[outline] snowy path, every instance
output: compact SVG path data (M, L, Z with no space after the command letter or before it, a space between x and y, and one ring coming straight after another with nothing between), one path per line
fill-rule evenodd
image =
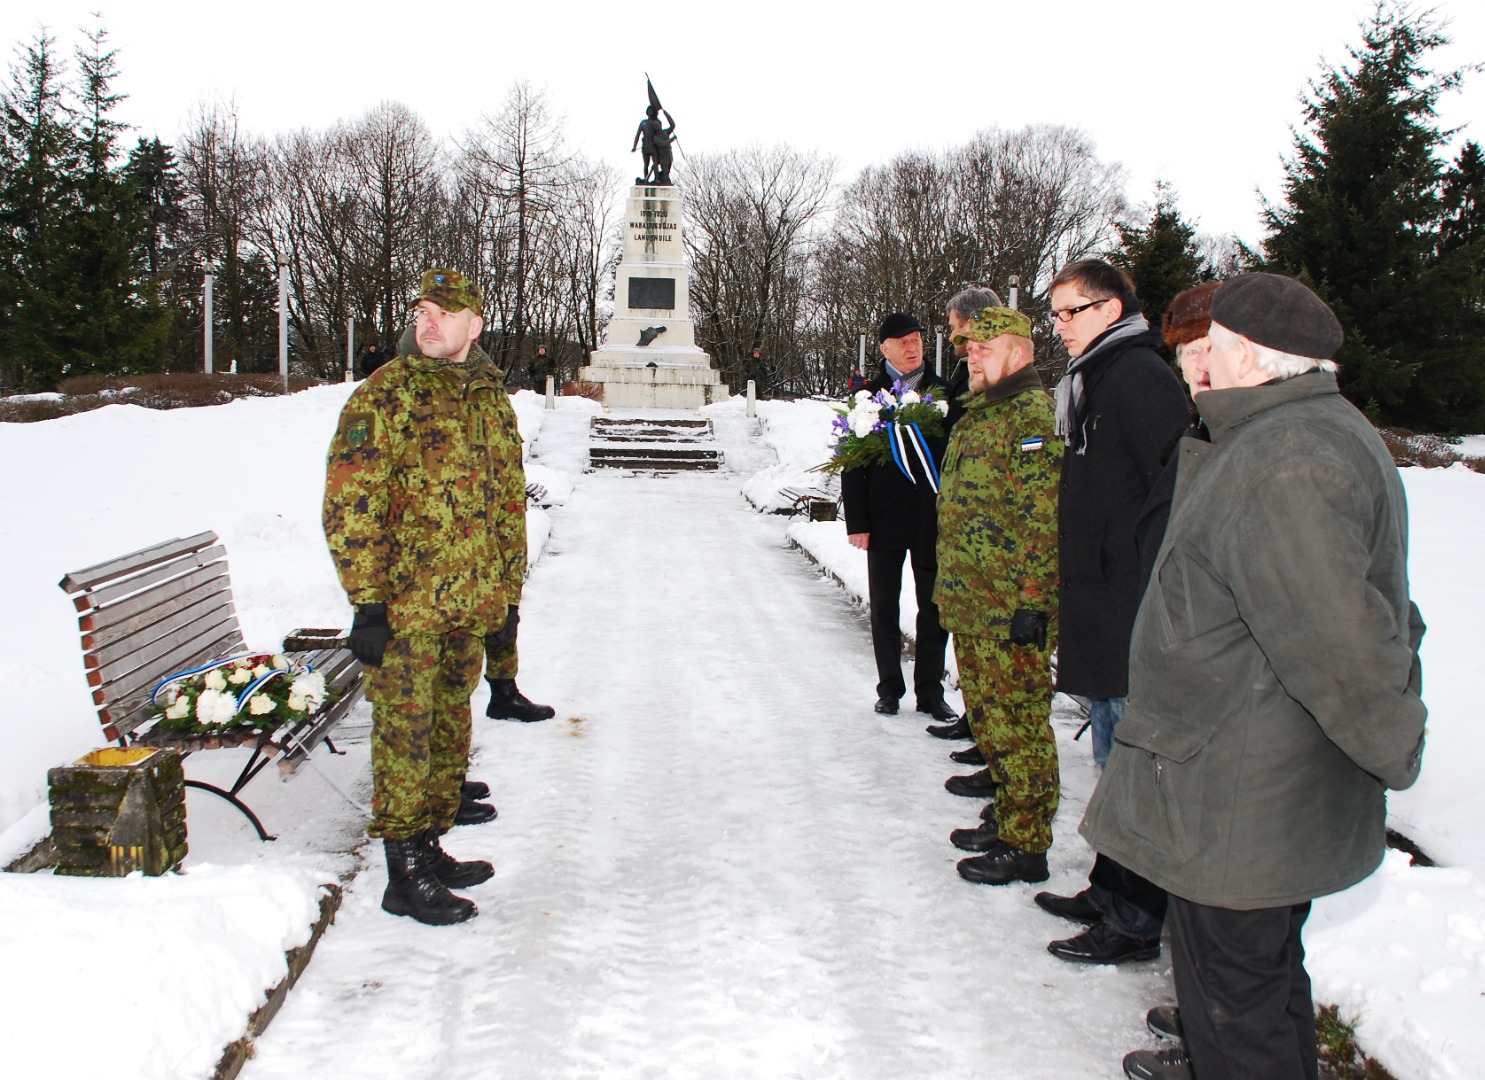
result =
M1044 953L1045 942L1077 930L1034 909L1029 886L990 890L960 881L947 832L973 821L980 804L945 793L948 745L924 735L924 716L872 714L872 660L864 617L783 541L781 519L750 512L729 474L659 477L583 474L567 506L554 511L550 547L526 586L521 633L523 691L558 708L557 720L531 726L485 721L477 693L475 775L492 783L500 819L447 838L456 855L492 859L497 877L470 892L482 915L464 926L435 930L379 912L384 877L379 850L350 889L340 919L243 1074L247 1080L328 1076L429 1078L542 1077L1117 1077L1123 1051L1148 1044L1141 1021L1147 1005L1170 1000L1165 962L1123 970L1071 968ZM1073 830L1091 779L1084 745L1063 744L1070 789L1059 822L1052 888L1075 890L1091 858ZM536 447L575 433L550 421Z

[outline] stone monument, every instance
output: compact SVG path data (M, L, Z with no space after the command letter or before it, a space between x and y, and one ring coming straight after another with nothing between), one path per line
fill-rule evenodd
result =
M601 384L607 407L693 409L728 397L728 388L712 368L708 354L695 345L694 326L689 313L689 277L683 248L684 203L682 190L670 180L669 141L675 125L671 119L671 128L659 135L665 141L663 163L651 160L653 147L646 146L646 175L638 178L627 199L622 258L616 272L613 316L607 327L604 343L590 355L590 365L580 370L578 379ZM663 111L650 85L650 107L635 140L637 145L654 113Z

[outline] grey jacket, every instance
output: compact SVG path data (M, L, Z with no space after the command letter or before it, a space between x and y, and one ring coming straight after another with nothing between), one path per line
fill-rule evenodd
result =
M1258 387L1208 391L1195 399L1213 441L1182 440L1171 519L1133 629L1129 705L1115 732L1116 745L1079 829L1094 847L1186 900L1219 907L1252 909L1293 904L1346 888L1377 867L1384 851L1385 788L1408 788L1419 773L1425 716L1417 651L1424 627L1407 591L1407 505L1398 472L1375 430L1338 392L1334 375L1315 371Z

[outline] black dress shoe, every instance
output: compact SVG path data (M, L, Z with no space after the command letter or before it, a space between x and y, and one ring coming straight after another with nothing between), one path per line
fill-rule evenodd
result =
M1102 922L1104 914L1101 908L1092 901L1090 891L1086 889L1072 896L1066 897L1046 892L1039 892L1033 898L1035 903L1044 910L1054 915L1090 926Z
M465 780L461 784L461 800L478 800L488 798L492 791L486 782Z
M917 705L917 712L931 715L934 719L944 722L952 722L958 718L958 714L941 697L939 699L932 701L919 701Z
M998 841L991 849L984 854L960 860L956 867L960 876L971 882L992 885L1004 885L1015 881L1038 882L1047 880L1049 873L1045 853L1032 853L1023 851L1002 841Z
M957 849L973 852L983 853L991 850L999 839L998 826L993 816L975 828L964 828L953 830L950 835L951 842Z
M874 711L879 714L890 715L894 715L898 713L899 709L898 699L884 696L877 699L874 706Z
M950 777L945 783L946 790L953 794L974 798L992 798L999 786L987 767L974 773Z
M967 719L961 716L951 723L940 725L930 725L925 729L929 734L942 739L968 739L972 737Z
M1151 1033L1163 1040L1183 1041L1184 1035L1177 1005L1156 1006L1147 1012L1147 1027Z
M498 812L493 805L468 799L462 799L454 821L454 825L472 825L485 823L497 817Z
M972 766L985 766L987 762L983 754L977 745L971 745L970 747L949 753L950 758L957 763Z
M1139 939L1126 934L1105 919L1073 938L1050 942L1047 948L1052 955L1067 961L1091 964L1117 964L1134 960L1153 960L1160 956L1160 939Z

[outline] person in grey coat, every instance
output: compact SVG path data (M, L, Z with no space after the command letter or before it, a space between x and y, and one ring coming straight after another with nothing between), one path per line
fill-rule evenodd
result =
M1211 389L1195 399L1212 441L1182 440L1170 521L1136 619L1130 654L1130 695L1111 756L1079 828L1092 846L1167 890L1174 976L1187 1059L1140 1050L1124 1060L1128 1076L1315 1080L1318 1071L1313 1007L1300 934L1313 898L1345 889L1368 876L1381 862L1385 844L1385 791L1410 787L1420 771L1425 719L1418 649L1425 626L1408 593L1408 514L1399 474L1376 430L1339 393L1331 358L1344 339L1340 325L1326 304L1297 280L1263 273L1232 277L1214 295L1206 361Z

